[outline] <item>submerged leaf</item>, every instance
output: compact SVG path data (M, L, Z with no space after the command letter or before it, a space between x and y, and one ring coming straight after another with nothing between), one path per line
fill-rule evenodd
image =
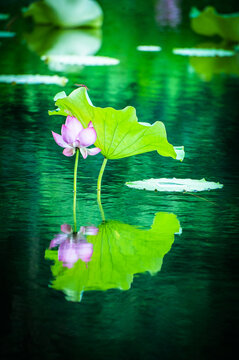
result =
M81 87L73 91L69 96L62 98L58 98L56 102L57 110L48 112L51 115L70 115L76 117L86 128L91 120L97 133L97 140L94 145L100 148L104 157L108 159L118 159L135 155L156 150L160 155L167 156L180 160L184 158L184 152L183 147L174 147L168 143L165 127L162 122L157 121L152 125L145 123L139 123L136 115L136 111L134 107L129 106L121 110L116 110L110 107L106 108L94 107L89 98L85 87Z
M187 191L189 192L206 191L210 190L219 189L223 187L223 185L219 183L211 182L207 181L204 179L199 180L185 179L178 179L174 178L172 179L163 178L159 179L151 179L139 181L128 182L125 184L129 187L144 190L154 191L171 192L183 192Z
M180 233L180 225L175 214L163 213L156 214L152 227L148 230L143 230L130 225L111 220L101 224L97 235L93 236L87 236L87 240L93 244L93 254L90 262L87 267L80 259L71 269L63 268L62 263L58 261L57 251L47 250L45 256L47 259L54 260L55 264L51 268L55 278L52 283L52 288L63 291L67 294L69 300L75 301L79 301L81 298L82 291L95 290L104 290L116 288L123 290L128 290L133 282L134 274L141 273L148 271L153 275L160 271L162 266L164 256L170 250L174 240L174 234Z

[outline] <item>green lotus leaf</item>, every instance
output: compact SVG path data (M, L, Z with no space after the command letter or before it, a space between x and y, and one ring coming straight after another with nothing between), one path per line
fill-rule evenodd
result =
M52 285L53 288L64 292L69 300L78 301L81 299L82 291L97 290L104 290L116 288L123 290L128 290L133 282L134 274L143 273L147 271L153 275L160 271L165 254L170 250L174 240L174 234L180 233L180 225L176 215L162 212L156 214L152 227L146 231L130 225L111 220L104 222L100 225L98 234L93 236L87 236L87 241L93 244L93 254L90 262L86 265L82 260L78 260L72 268L63 267L62 262L58 261L57 250L46 250L45 258L54 261L54 265L51 268L54 278Z
M134 107L129 106L121 110L116 110L110 107L102 108L93 106L87 94L86 88L82 87L73 91L69 96L65 96L65 92L55 95L57 110L48 112L51 115L68 115L75 116L85 128L91 120L97 133L97 140L94 145L100 148L103 156L108 159L118 159L156 150L160 155L167 156L180 160L184 158L184 152L183 147L174 147L168 143L165 127L162 122L157 121L152 125L145 123L139 123L136 115L136 111Z

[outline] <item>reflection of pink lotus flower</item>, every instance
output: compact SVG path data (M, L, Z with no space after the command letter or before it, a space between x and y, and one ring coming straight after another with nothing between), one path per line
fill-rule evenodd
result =
M61 226L61 229L64 234L59 234L52 240L50 244L50 249L59 245L58 254L58 260L63 262L63 266L70 268L72 268L75 262L80 259L86 263L90 262L93 252L93 244L87 242L83 235L96 235L99 229L93 226L87 227L82 227L78 233L73 233L73 228L69 225L65 224Z
M84 235L97 235L98 231L98 228L94 226L83 226L80 228L80 232Z
M99 153L101 149L95 147L95 148L88 149L88 147L94 144L96 140L97 136L96 132L91 121L87 127L88 128L84 129L81 123L75 117L71 116L67 116L65 124L62 125L61 131L61 135L58 134L52 131L52 136L53 134L54 139L58 145L64 148L63 153L66 156L72 156L75 154L76 148L79 148L82 155L85 160L88 155L95 155Z
M177 0L160 0L157 2L156 9L156 19L158 23L162 26L166 26L175 27L181 22L181 11L179 5L179 1Z

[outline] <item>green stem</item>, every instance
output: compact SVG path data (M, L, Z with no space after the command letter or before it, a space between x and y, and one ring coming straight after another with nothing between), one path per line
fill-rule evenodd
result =
M104 170L106 166L107 160L105 157L104 160L102 164L98 178L97 185L97 200L100 210L103 222L104 220L105 222L105 218L103 208L101 202L101 186L102 178L104 171Z
M73 209L74 227L74 232L77 232L76 214L76 202L77 184L77 172L79 156L79 150L77 147L76 152L76 154L74 170L74 190L73 205Z

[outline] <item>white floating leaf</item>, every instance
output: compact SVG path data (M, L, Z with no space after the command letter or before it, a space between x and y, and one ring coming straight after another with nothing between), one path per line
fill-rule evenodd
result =
M213 182L206 181L205 179L197 180L190 179L164 178L159 179L151 179L139 181L128 182L125 184L129 187L144 190L154 191L169 192L192 192L205 191L217 189L221 189L223 186L222 184Z
M45 55L41 57L41 59L49 63L59 65L70 65L91 66L101 66L118 65L120 61L117 59L108 57L100 56L89 56L67 55L53 55L45 56Z
M15 33L14 32L4 31L0 31L0 38L5 38L14 37L15 35Z
M235 51L222 49L198 48L175 48L174 50L173 48L173 53L177 55L188 56L208 57L213 57L217 56L222 57L226 57L235 55Z
M6 83L27 84L55 84L63 86L68 82L68 79L64 77L60 77L56 75L52 76L44 75L30 75L26 74L28 75L0 75L0 83Z
M150 45L139 45L141 46L137 46L137 50L139 51L152 52L158 52L162 50L160 46Z

